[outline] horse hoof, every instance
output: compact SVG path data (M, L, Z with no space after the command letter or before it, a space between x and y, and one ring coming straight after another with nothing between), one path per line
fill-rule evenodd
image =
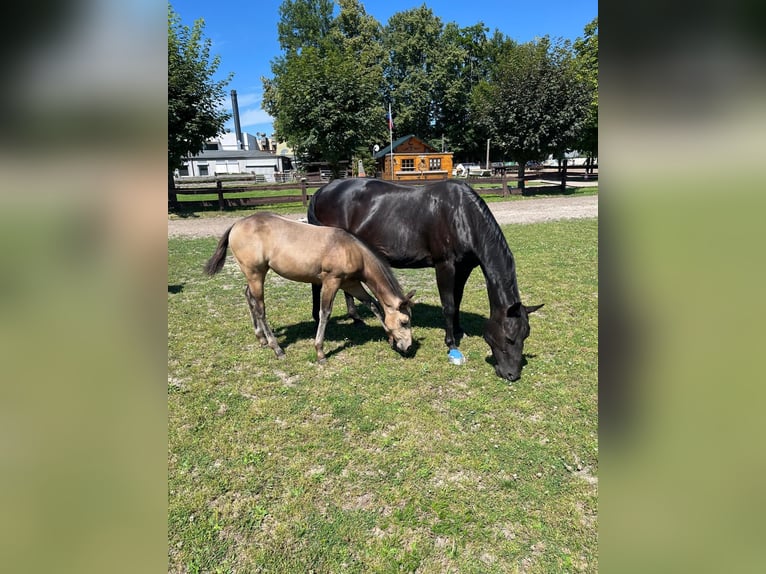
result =
M317 361L318 364L320 365L324 365L327 363L327 359L325 358L319 358Z
M450 363L456 365L460 365L464 364L466 360L463 354L457 349L451 349L448 353L448 359Z

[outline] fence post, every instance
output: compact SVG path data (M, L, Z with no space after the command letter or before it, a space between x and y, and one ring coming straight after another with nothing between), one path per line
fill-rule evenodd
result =
M301 180L301 192L303 207L306 208L307 206L308 199L307 198L307 186L306 181L307 181L306 177L302 177Z
M216 184L218 196L219 208L222 212L225 208L224 197L223 198L222 181L217 179Z

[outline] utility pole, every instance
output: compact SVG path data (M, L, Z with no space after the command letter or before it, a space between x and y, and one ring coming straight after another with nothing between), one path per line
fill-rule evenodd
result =
M486 169L489 170L490 168L489 156L490 150L490 139L487 140L486 160Z

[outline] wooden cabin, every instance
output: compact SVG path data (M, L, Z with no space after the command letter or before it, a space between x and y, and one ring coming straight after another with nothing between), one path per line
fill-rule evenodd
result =
M414 135L408 135L393 141L392 145L387 146L373 155L381 175L381 179L392 181L432 180L446 179L451 176L453 165L452 152L441 152L431 146Z

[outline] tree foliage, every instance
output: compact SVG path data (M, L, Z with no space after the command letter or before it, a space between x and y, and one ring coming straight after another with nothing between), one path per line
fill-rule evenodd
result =
M509 43L498 66L489 80L481 83L474 92L472 103L472 120L488 133L493 145L501 150L504 156L519 163L519 176L523 176L523 168L528 161L544 159L548 154L561 154L573 145L583 126L591 99L590 87L581 81L568 43L552 43L548 37L520 45Z
M230 116L219 105L225 96L224 89L231 79L231 74L227 79L216 81L212 79L220 65L219 57L210 57L211 41L204 37L204 20L196 20L191 28L182 24L179 16L168 4L168 167L170 172L181 166L183 158L201 151L206 140L221 133L224 125Z
M306 161L327 161L335 174L339 173L343 161L348 160L360 149L367 149L384 133L380 88L382 83L380 27L375 19L367 15L358 0L339 0L340 15L332 19L332 2L303 0L285 0L280 11L280 43L286 54L272 62L273 79L264 79L264 109L275 118L274 125L277 135L291 146Z
M577 145L580 150L587 153L592 158L598 155L598 41L598 17L586 25L583 38L578 38L574 43L574 48L578 62L580 79L591 87L592 97L588 111L586 120Z
M521 46L495 29L493 35L482 22L462 29L454 23L446 24L426 5L396 13L383 26L367 13L359 0L284 0L280 8L279 39L284 53L272 61L272 78L264 78L264 108L273 118L277 137L289 144L303 159L328 161L334 169L354 155L388 141L385 113L390 102L395 116L395 137L413 134L437 147L443 137L458 162L483 158L487 139L491 139L493 156L523 162L583 145L586 124L597 131L597 19L586 27L584 39L578 39L574 47L568 42L552 42L547 37Z

